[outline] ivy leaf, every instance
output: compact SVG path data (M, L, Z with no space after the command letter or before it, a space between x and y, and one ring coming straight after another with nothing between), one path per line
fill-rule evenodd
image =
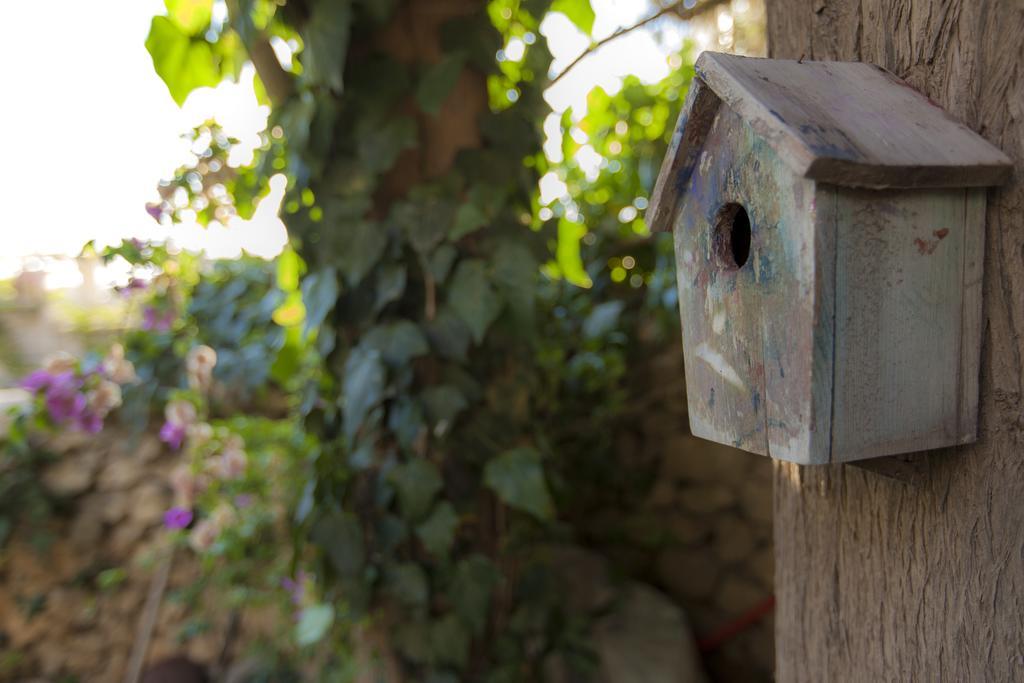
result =
M618 322L619 317L625 305L624 301L608 301L603 303L596 305L584 321L582 331L585 338L590 339L597 339L603 337L614 330Z
M498 316L501 310L502 302L489 281L485 263L478 259L470 259L461 262L458 266L449 287L448 301L452 308L467 325L477 343L481 343L488 328Z
M407 319L376 326L366 333L362 342L366 347L378 350L385 362L392 366L401 366L407 364L411 359L428 353L429 347L426 339L418 327Z
M328 267L306 276L301 282L302 302L305 308L305 319L303 327L303 336L307 337L313 331L319 328L336 304L340 291L336 271L332 268Z
M427 551L439 558L446 556L452 546L459 523L459 519L452 505L447 500L437 504L428 518L418 526L416 532Z
M470 642L470 636L455 614L448 614L432 623L430 633L431 648L437 661L443 664L448 664L460 668L464 667L468 658Z
M493 258L494 279L503 297L509 304L519 324L532 326L533 320L537 277L539 273L538 263L525 245L513 242L502 242L498 247Z
M332 0L316 0L312 4L310 16L305 25L306 29L303 39L305 45L303 64L307 78L313 83L326 86L337 95L343 91L343 75L348 48L352 16L351 3Z
M152 19L150 30L145 45L152 58L154 69L167 86L174 101L181 106L192 91L201 87L215 87L220 81L221 75L210 44L203 37L193 38L181 29L176 23L166 16L157 16Z
M416 91L416 99L422 111L435 116L454 87L462 70L465 60L465 55L456 52L448 54L438 62L428 67L418 85Z
M422 412L418 403L407 397L399 397L390 408L388 416L388 427L395 436L401 448L407 451L411 450L415 442L425 428Z
M298 622L295 628L295 640L301 646L308 646L319 642L327 633L334 621L335 615L334 606L324 603L302 609Z
M360 220L338 228L346 231L335 259L346 283L353 287L361 282L379 260L387 245L387 235L382 226L374 222Z
M449 308L445 306L440 309L434 319L427 324L426 331L431 343L440 355L449 359L462 362L466 360L468 350L471 339L471 334L466 324Z
M351 513L331 512L315 522L310 532L311 541L324 549L332 566L338 574L344 577L352 577L358 574L364 564L364 543L362 531L357 520Z
M421 519L428 510L435 496L442 488L443 482L437 468L433 463L421 458L416 458L396 467L390 474L390 480L395 486L398 494L399 506L405 519Z
M491 561L482 555L472 555L459 562L454 571L449 591L455 611L475 636L482 635L487 625L491 595L499 577L497 569Z
M454 224L449 233L449 238L453 241L457 241L462 237L475 231L487 224L487 217L479 207L469 201L460 205L457 210Z
M164 0L168 15L183 31L190 35L195 35L207 28L211 21L213 0Z
M561 276L571 283L579 287L588 288L592 286L592 282L583 265L580 250L580 241L587 231L585 226L572 222L565 218L560 218L558 226L558 236L556 252L557 265Z
M532 448L522 447L509 450L491 459L484 468L484 483L494 491L503 502L514 508L527 512L542 521L552 519L554 515L554 506L544 476L540 454Z
M447 277L457 256L457 249L450 244L441 244L433 253L430 257L428 266L432 275L436 283L443 283Z
M584 33L589 36L592 32L595 19L595 13L591 5L590 0L555 0L552 4L549 11L554 12L559 12L563 14Z
M385 372L380 353L375 349L360 346L353 349L346 360L342 385L343 417L344 433L351 444L370 410L379 404L383 396L385 381Z
M429 589L426 574L420 566L411 562L396 564L387 573L387 592L405 605L416 607L425 605L429 596Z
M415 146L417 139L417 131L415 121L408 116L399 116L382 123L378 117L364 118L357 127L357 151L359 159L371 173L381 173L391 168L403 150Z
M449 385L431 386L424 390L420 397L425 409L428 418L434 427L434 431L437 436L443 435L461 412L468 406L468 402L462 393L456 387Z
M407 280L407 271L404 265L393 264L384 265L378 270L376 280L376 292L375 311L378 312L382 310L389 304L399 299L405 291Z

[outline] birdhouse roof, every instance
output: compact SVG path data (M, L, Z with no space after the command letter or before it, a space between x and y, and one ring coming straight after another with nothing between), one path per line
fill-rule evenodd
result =
M696 61L696 76L652 198L648 221L652 229L669 229L676 198L683 189L720 105L724 103L751 126L798 175L828 184L873 188L925 188L1000 185L1013 167L1009 158L992 144L948 115L942 108L884 69L867 63L798 61L752 58L705 52Z

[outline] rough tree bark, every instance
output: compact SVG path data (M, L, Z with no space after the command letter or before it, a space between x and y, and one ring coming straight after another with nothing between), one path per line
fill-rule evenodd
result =
M1024 430L1024 181L1024 4L1019 0L774 0L768 4L769 51L772 57L871 61L896 73L1009 154L1018 166L1012 181L989 195L984 283L985 315L981 385L981 421L978 444L921 455L925 476L910 485L850 466L807 468L786 464L775 466L775 518L777 613L777 679L783 681L1024 680Z

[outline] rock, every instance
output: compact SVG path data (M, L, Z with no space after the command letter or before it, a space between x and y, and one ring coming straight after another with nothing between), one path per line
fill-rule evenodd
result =
M752 531L750 523L733 514L727 514L718 518L715 524L714 538L712 547L716 557L724 563L731 563L746 557L754 552L756 545L756 539Z
M700 514L712 514L727 509L735 503L735 496L729 488L721 485L706 485L704 486L692 486L683 488L678 495L678 499L682 507L692 512Z
M164 513L169 508L170 498L167 487L157 482L147 482L135 488L131 495L131 500L128 510L128 515L132 523L146 527L153 526L160 523Z
M601 679L608 683L677 683L681 681L700 683L706 680L695 645L695 639L682 610L664 595L642 584L631 584L619 597L612 612L594 625L593 640L600 664Z
M141 462L148 463L153 461L160 457L163 452L163 447L161 443L155 436L149 435L144 435L140 440L135 450L134 457Z
M772 592L774 585L774 555L772 547L767 547L759 550L751 557L747 564L749 574L760 584L762 588Z
M147 530L147 525L137 523L129 519L113 528L112 532L109 536L107 544L110 551L115 557L122 558L129 556L134 546L143 536Z
M715 603L722 609L732 615L739 615L751 609L770 595L770 591L766 591L747 579L735 576L726 576L715 595Z
M105 523L109 525L114 525L122 521L127 514L131 498L129 492L118 491L106 494L106 503L102 508L101 515Z
M62 430L47 440L46 445L47 450L60 455L66 454L73 450L78 450L93 442L96 437L85 432L73 430Z
M773 506L773 492L771 479L767 481L751 479L744 482L740 489L739 501L744 514L752 520L766 520L769 526L772 518Z
M668 479L660 478L654 482L645 504L649 507L665 507L671 505L674 501L676 492L674 482Z
M688 515L679 512L675 512L667 519L666 524L670 533L676 541L682 544L694 544L702 540L708 535L709 531L705 524L701 524L702 518Z
M542 555L546 563L557 570L561 577L569 611L580 613L588 613L602 608L609 604L614 595L610 582L607 561L599 555L583 548L570 545L553 545L542 549Z
M706 551L697 551L678 548L670 548L659 554L656 564L657 575L661 582L669 591L674 596L689 600L698 600L712 596L718 576L718 568Z
M86 450L77 454L64 456L56 463L46 468L41 475L43 486L52 494L61 497L73 497L82 494L92 486L102 453L97 450Z
M131 455L110 459L100 474L98 481L98 488L103 491L118 490L130 487L139 481L145 473L145 463Z
M73 547L84 552L96 552L103 534L104 528L102 505L102 498L97 494L92 494L84 500L91 502L80 505L78 511L70 525L69 532L69 538Z

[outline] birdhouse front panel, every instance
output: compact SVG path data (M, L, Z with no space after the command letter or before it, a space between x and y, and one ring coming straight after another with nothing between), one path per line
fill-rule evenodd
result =
M691 429L695 435L762 454L797 460L806 459L814 434L827 439L827 411L816 411L813 400L816 316L830 318L830 311L815 310L815 184L796 175L746 122L729 109L721 107L715 117L685 190L687 200L678 213L674 230L680 307L685 338L684 350ZM823 350L830 354L830 344L822 344Z
M652 230L673 229L691 430L697 436L805 465L849 461L966 443L976 438L986 186L1000 184L1012 170L1008 157L894 76L869 64L770 60L704 53L697 61L695 76L645 216Z

